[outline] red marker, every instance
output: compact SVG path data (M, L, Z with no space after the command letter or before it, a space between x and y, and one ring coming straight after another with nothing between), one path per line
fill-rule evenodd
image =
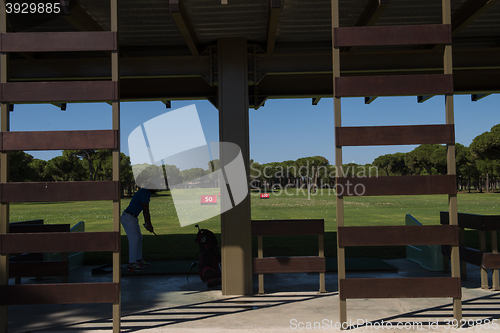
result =
M217 195L201 195L201 204L217 204Z

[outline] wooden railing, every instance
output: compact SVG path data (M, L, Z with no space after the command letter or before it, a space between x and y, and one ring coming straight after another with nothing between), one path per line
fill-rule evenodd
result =
M326 292L325 281L326 263L324 255L324 219L305 219L303 220L254 220L251 222L252 228L252 236L258 236L258 257L253 259L253 273L259 275L259 294L264 294L264 274L271 273L320 273L320 292ZM318 256L267 257L264 257L263 250L263 236L305 236L308 235L317 235L319 252Z

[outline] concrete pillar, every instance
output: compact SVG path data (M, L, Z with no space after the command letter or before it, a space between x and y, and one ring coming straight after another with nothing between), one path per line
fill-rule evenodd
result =
M218 40L218 100L220 141L236 144L240 147L246 168L247 186L249 178L249 162L250 158L249 143L249 113L247 51L247 38L225 38ZM251 214L250 197L248 196L235 207L221 214L221 244L222 266L222 295L252 295ZM226 155L221 147L220 158L222 166L231 161L231 156Z

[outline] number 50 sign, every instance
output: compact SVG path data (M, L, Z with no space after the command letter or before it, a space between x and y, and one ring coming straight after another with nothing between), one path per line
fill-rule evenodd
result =
M217 204L217 196L215 195L202 195L201 198L201 204Z

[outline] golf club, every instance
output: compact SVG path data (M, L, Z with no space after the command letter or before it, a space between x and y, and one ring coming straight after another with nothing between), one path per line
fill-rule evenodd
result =
M177 251L166 242L159 236L153 231L150 232L152 233L159 239L160 239L161 242L168 246L171 250L177 254L181 254ZM143 224L146 229L146 223Z

